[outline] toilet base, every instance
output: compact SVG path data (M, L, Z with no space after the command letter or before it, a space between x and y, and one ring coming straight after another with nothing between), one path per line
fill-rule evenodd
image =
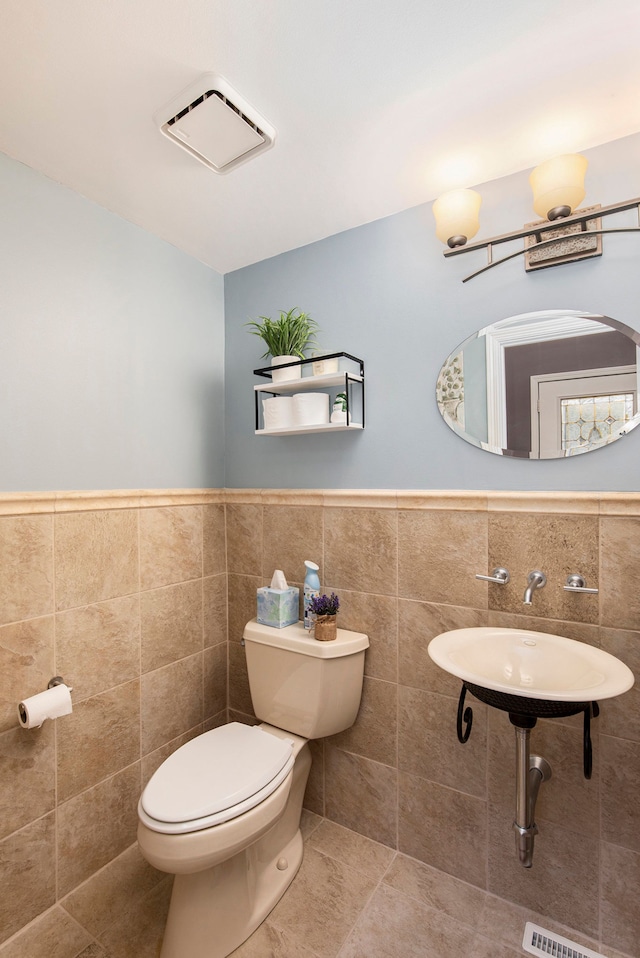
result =
M269 835L215 868L196 873L176 875L160 958L225 958L253 933L276 905L297 873L303 858L303 841L299 828L293 838L265 862L264 853L271 843L264 841Z
M295 737L297 744L291 786L284 811L271 827L260 838L227 859L201 871L176 874L161 954L160 958L226 958L249 937L273 909L293 880L302 862L303 842L300 827L303 798L311 764L310 750L305 740ZM264 729L282 737L293 738L290 734L262 725Z

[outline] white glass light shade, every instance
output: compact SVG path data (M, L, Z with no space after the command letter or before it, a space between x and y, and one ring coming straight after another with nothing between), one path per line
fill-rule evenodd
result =
M569 207L568 215L578 207L585 195L584 180L588 162L586 158L577 154L557 156L545 162L533 170L529 178L534 196L533 209L543 219L551 218L548 213L558 208Z
M436 221L436 235L444 243L451 245L463 245L468 240L475 236L479 228L479 211L481 203L481 197L477 192L467 189L460 189L445 193L434 202L433 211Z

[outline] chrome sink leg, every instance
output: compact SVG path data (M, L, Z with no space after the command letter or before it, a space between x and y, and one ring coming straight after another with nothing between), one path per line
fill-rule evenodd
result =
M513 827L516 833L516 846L520 863L529 869L532 865L534 842L538 829L535 823L535 807L540 785L551 777L551 768L548 762L542 757L530 754L530 731L535 723L535 719L525 720L526 726L521 725L522 717L510 716L512 723L516 725L516 816Z
M547 760L540 756L531 754L529 768L529 810L530 820L533 821L535 814L535 807L540 787L542 783L547 781L551 778L552 772L551 767Z

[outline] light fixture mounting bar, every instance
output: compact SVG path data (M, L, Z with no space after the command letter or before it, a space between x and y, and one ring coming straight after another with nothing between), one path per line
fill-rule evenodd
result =
M509 260L537 250L544 249L562 241L562 237L554 236L549 239L543 239L544 234L552 230L557 231L559 226L581 225L582 229L581 233L573 235L603 236L607 233L640 233L640 196L635 199L587 210L559 219L524 227L520 230L516 230L463 246L459 246L442 251L444 256L458 256L462 253L469 253L473 250L487 249L487 264L464 278L463 283ZM636 208L638 215L638 226L623 226L606 229L587 229L586 225L589 221ZM539 241L498 259L493 259L493 246L502 243L509 243L527 236L539 237Z
M559 226L569 226L575 224L584 224L595 217L602 217L612 215L630 209L636 208L640 219L640 196L626 201L598 208L597 213L592 210L582 213L578 212L568 217L542 224L528 227L451 249L447 249L442 252L445 257L450 257L470 252L474 250L487 249L495 245L545 233L550 230L557 230ZM491 265L496 265L504 260L496 260ZM640 227L633 227L624 231L632 231ZM613 232L613 229L600 232ZM529 247L527 251L531 251L533 247Z
M516 251L501 258L496 260L492 259L490 253L487 264L463 278L462 283L466 282L485 272L494 267L517 257L533 251L543 249L562 242L562 237L553 237ZM587 231L576 235L594 236L607 234L625 233L636 233L640 232L640 226L634 227L614 227L607 229L600 228ZM590 218L594 219L593 214ZM488 250L492 249L489 245Z

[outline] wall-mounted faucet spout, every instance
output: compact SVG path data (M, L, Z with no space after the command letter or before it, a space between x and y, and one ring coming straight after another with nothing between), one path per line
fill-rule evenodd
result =
M537 589L545 588L544 587L547 581L545 574L537 569L529 573L527 581L528 581L528 585L524 593L523 601L525 605L531 605L533 592Z

